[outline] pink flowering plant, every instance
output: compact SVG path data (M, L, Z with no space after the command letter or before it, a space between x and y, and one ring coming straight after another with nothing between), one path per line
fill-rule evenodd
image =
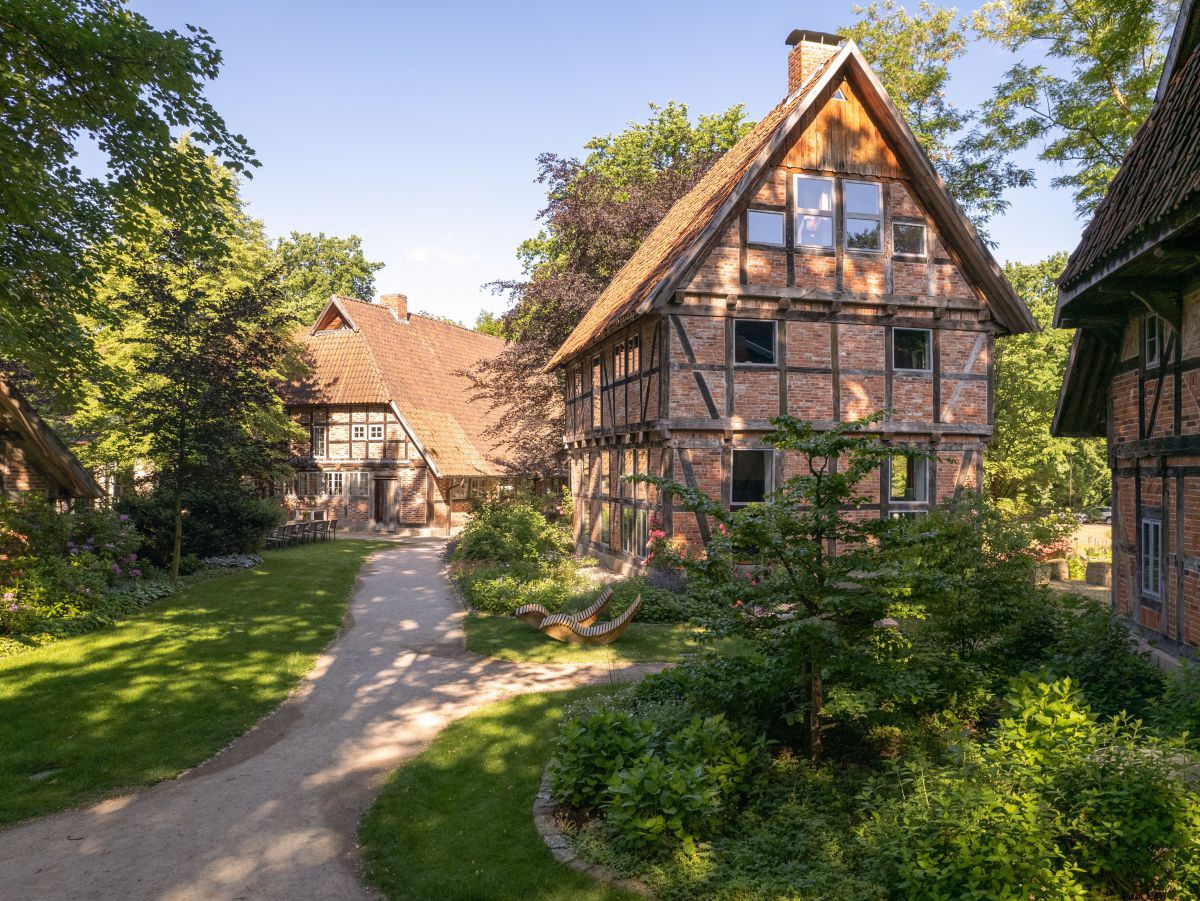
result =
M141 538L127 517L105 510L60 511L43 498L29 497L0 502L0 597L7 599L0 606L0 634L20 634L35 622L93 609L102 602L105 592L112 587L143 575L137 552Z

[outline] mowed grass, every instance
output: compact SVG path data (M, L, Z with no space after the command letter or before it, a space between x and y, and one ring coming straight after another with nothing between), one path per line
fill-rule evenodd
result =
M167 780L208 758L253 725L287 696L338 630L357 573L365 557L383 543L346 540L265 553L262 566L194 586L106 629L60 641L38 650L0 660L0 825L67 807L126 788Z
M702 630L687 624L648 624L635 622L612 644L599 646L571 645L550 638L511 616L470 613L465 622L466 646L471 652L515 662L548 663L576 663L589 662L622 664L656 662L674 662L686 654L694 653L704 647Z
M567 692L526 695L493 704L447 727L423 753L400 768L390 778L359 829L368 881L390 899L436 899L448 901L612 901L635 897L595 881L555 861L532 823L532 807L564 705L592 688Z

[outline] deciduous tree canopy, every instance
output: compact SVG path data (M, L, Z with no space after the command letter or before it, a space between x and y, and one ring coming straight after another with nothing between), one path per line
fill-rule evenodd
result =
M105 314L95 298L97 256L90 251L119 229L138 228L144 221L121 211L147 204L181 218L189 211L200 214L212 199L205 194L212 186L201 157L172 151L179 129L189 128L192 142L235 171L259 164L243 137L232 133L204 96L204 83L218 75L222 56L204 29L158 30L119 0L29 0L0 4L0 152L6 168L0 184L0 358L25 363L42 385L69 399L99 366L86 318Z

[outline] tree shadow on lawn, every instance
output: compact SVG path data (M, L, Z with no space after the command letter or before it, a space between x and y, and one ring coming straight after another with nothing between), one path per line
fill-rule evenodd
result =
M421 898L532 901L614 901L633 897L567 868L554 859L533 825L532 808L558 722L567 701L605 689L591 689L520 696L488 706L447 727L424 752L393 773L359 831L369 881L390 898Z
M68 806L117 787L145 784L171 777L211 755L246 730L287 695L312 664L315 655L333 639L343 620L346 601L361 563L373 547L330 544L268 554L260 567L194 586L112 626L0 661L0 824Z

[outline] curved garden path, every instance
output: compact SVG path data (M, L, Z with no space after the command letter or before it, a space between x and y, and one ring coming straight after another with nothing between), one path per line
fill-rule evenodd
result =
M0 897L19 899L365 899L373 896L361 883L353 835L387 773L420 750L445 724L484 704L513 693L559 689L608 678L609 670L592 666L514 664L476 657L463 649L460 609L442 573L441 541L413 540L374 554L364 566L353 596L343 634L323 654L295 694L279 709L213 759L170 782L91 806L38 819L0 833Z

